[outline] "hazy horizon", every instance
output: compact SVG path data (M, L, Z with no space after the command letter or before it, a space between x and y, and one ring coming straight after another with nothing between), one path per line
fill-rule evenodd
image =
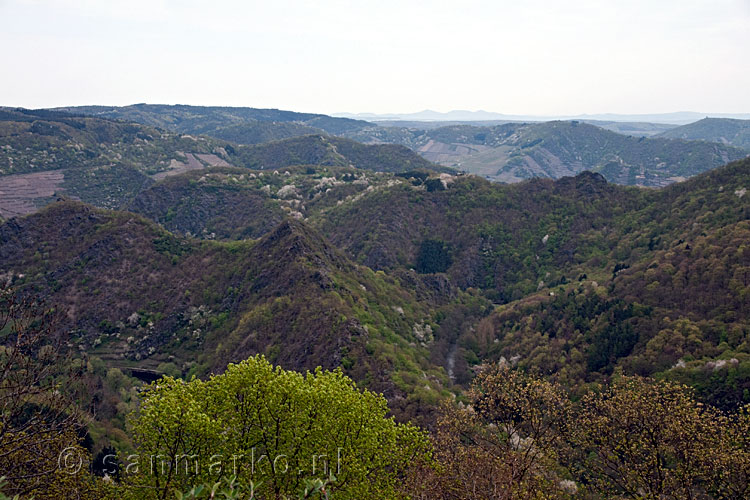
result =
M381 2L376 7L335 0L312 4L294 1L266 2L217 1L208 6L198 1L138 0L127 2L99 2L92 0L0 0L0 44L9 76L0 81L1 105L32 108L99 104L120 105L139 103L246 106L331 114L350 113L406 114L423 111L482 110L509 115L570 116L589 114L660 114L687 110L707 114L750 114L750 54L750 0L635 2L614 5L591 1L555 2L538 0L525 3L470 1L460 6L445 2Z

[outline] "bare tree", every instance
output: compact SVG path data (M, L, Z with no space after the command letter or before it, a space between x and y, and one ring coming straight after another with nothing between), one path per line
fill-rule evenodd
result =
M6 478L5 493L26 495L34 494L36 498L44 498L51 487L61 481L70 484L77 469L85 469L83 462L87 454L80 446L80 432L84 427L83 415L76 407L72 393L75 381L81 370L81 362L73 360L66 345L65 335L59 327L59 315L48 309L35 297L22 295L7 285L0 285L0 475Z

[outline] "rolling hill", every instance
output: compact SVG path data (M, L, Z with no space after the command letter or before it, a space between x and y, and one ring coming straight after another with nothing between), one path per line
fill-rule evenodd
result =
M667 127L640 123L623 124L603 121L595 126L585 121L559 121L530 123L512 122L491 126L479 126L460 124L434 128L416 124L412 127L382 127L366 121L270 109L157 105L139 104L125 107L90 106L58 108L73 113L131 121L180 133L205 135L242 144L255 144L321 133L344 137L368 144L400 144L420 153L427 160L502 182L515 182L532 177L558 178L588 170L602 173L609 181L627 185L662 186L746 156L747 152L733 147L729 138L726 145L719 146L684 140L667 141L667 137L681 137L678 132L666 131L658 134ZM272 156L288 157L280 166L303 163L276 148ZM654 136L649 140L644 139L645 135Z
M745 159L655 191L608 183L601 175L588 172L558 180L532 179L506 186L475 177L415 171L395 174L332 166L292 167L274 172L219 166L168 177L139 192L126 211L100 209L75 201L58 201L27 217L13 217L0 224L0 279L22 294L35 294L64 314L60 327L71 334L69 346L87 360L87 404L98 418L91 427L96 439L122 440L123 415L134 408L138 377L153 378L163 373L186 378L220 372L230 363L260 352L286 369L341 368L362 386L384 393L396 418L432 425L441 401L456 398L486 362L506 362L547 376L580 395L623 373L645 375L690 384L702 400L730 411L750 401L750 253L749 159Z
M659 137L684 139L689 140L702 140L735 146L750 151L750 120L744 120L724 118L705 118L696 122L678 127L661 133Z
M233 166L260 169L302 164L340 166L355 165L362 169L401 172L415 168L444 169L425 160L405 147L396 145L362 145L346 139L331 138L318 134L254 146L233 144L219 139L160 130L146 125L65 113L59 111L0 108L0 216L7 217L31 213L61 195L84 201L105 208L117 208L127 205L142 191L155 182L180 173L218 166ZM297 125L286 123L293 128Z
M126 206L127 210L141 214L161 224L170 231L199 238L216 239L231 239L256 238L265 234L286 216L301 219L374 190L382 189L397 181L390 175L359 170L349 167L314 167L285 167L275 172L252 171L231 167L218 167L171 177L155 184L143 191Z
M363 142L404 144L417 151L427 159L496 181L514 182L533 177L561 178L587 170L601 173L608 181L628 185L663 186L746 156L748 152L731 146L711 144L694 141L626 136L578 121L560 122L538 123L508 123L491 127L476 127L468 125L458 125L426 130L391 128L364 129L348 135Z
M293 122L276 122L258 121L256 122L245 122L218 128L211 132L211 136L220 139L239 144L256 144L307 135L326 134L325 130Z
M393 144L363 144L349 139L319 135L310 135L269 142L235 149L232 153L233 157L245 167L257 169L273 169L299 165L350 166L362 169L385 172L404 172L416 169L428 169L452 173L453 169L437 165L426 160L404 146Z
M274 109L265 109L240 107L135 104L130 106L119 107L103 106L81 106L58 108L56 110L105 118L123 120L187 134L199 134L217 137L231 133L237 143L249 143L251 137L259 132L250 126L247 138L243 139L241 126L256 125L265 125L267 133L282 134L295 130L289 125L296 125L324 131L328 133L338 135L370 126L369 122L345 118L338 118L320 114L303 113Z

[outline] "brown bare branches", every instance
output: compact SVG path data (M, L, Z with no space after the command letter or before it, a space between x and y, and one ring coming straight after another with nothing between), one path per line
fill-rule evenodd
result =
M57 318L55 312L47 309L34 297L21 295L4 284L0 289L0 475L7 478L6 492L25 495L33 491L38 498L43 497L35 490L42 485L52 484L52 477L60 474L59 454L67 447L77 447L80 439L78 435L84 421L70 394L73 382L80 368L68 355L64 336L57 327Z

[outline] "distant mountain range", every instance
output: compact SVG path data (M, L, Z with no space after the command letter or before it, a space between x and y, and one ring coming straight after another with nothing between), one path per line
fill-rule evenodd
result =
M57 110L109 119L125 120L184 134L201 134L239 144L269 144L256 150L254 159L247 158L248 150L243 150L242 166L260 165L257 154L261 154L265 166L277 167L312 162L306 155L312 153L313 141L294 142L293 138L307 135L344 137L368 144L398 144L412 149L428 160L483 176L491 180L510 182L536 176L556 178L589 170L600 172L611 182L649 186L662 186L746 156L747 152L732 147L730 139L717 144L668 140L666 134L678 124L700 118L700 114L687 112L658 115L583 115L585 119L548 122L510 121L529 117L482 112L464 112L438 113L430 111L399 117L434 121L384 121L375 123L357 119L269 109L198 106L137 104L123 107L92 106L61 108ZM284 139L291 141L280 146L268 142ZM398 172L399 167L392 165L379 168ZM298 157L299 147L306 143L304 155ZM324 159L327 153L320 151L313 156ZM447 126L440 119L456 120ZM348 150L361 149L350 144ZM410 160L409 169L418 164ZM661 138L645 140L647 136ZM344 165L338 160L332 164ZM709 137L694 138L714 140Z
M585 170L599 172L610 181L622 184L653 186L663 186L748 155L747 151L724 144L661 138L651 138L627 136L586 123L577 121L556 121L537 123L507 123L490 127L456 125L424 130L394 127L366 128L348 135L362 142L403 144L418 152L429 160L500 182L514 182L533 177L558 178L579 173Z
M675 124L656 123L646 122L631 122L611 121L593 120L585 119L583 120L576 120L619 133L627 135L650 137L680 126ZM383 121L376 121L372 123L382 127L390 127L407 128L419 130L430 130L443 127L460 125L464 125L480 127L488 127L513 123L541 123L531 120L522 121L512 120L451 121L412 121L387 120ZM348 135L353 135L358 132L352 132ZM366 130L368 128L363 128L358 131Z
M330 116L378 122L383 121L539 121L570 120L589 120L631 122L644 122L681 125L691 123L706 117L746 119L750 119L750 113L738 114L689 112L691 111L653 114L615 114L611 113L571 115L518 115L481 111L456 110L447 112L440 112L429 110L413 113L378 114L372 113L334 113Z

